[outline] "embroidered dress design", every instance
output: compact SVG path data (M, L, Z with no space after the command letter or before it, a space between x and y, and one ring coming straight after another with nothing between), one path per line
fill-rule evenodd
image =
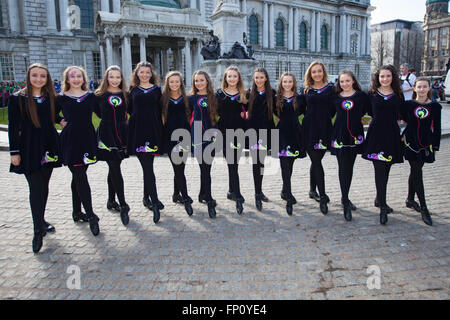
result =
M256 144L252 146L251 145L251 150L266 150L268 149L267 146L266 146L262 144L262 139L259 139L257 144Z
M89 165L89 164L93 164L97 162L97 158L95 155L93 159L89 159L89 153L85 153L83 159L84 164Z
M239 143L238 142L237 146L233 144L235 143L230 142L230 148L237 150L239 150L241 148L241 144Z
M368 159L379 160L387 162L391 162L392 160L392 156L384 157L384 152L382 151L377 154L377 153L368 154L367 157Z
M77 102L80 103L84 101L89 95L90 94L89 92L84 95L76 99Z
M177 105L183 98L182 96L177 99L172 99L171 97L171 101L175 104Z
M41 161L41 165L45 164L46 163L57 162L58 160L58 156L56 155L52 157L49 155L49 151L46 151L46 152Z
M145 142L145 146L141 146L137 148L136 147L136 152L145 153L157 152L158 150L158 146L154 146L153 148L149 147L150 143L149 142Z
M137 87L140 89L146 94L151 92L157 87L159 86L154 85L153 87L146 89L143 88L139 86Z
M113 107L118 107L122 105L122 100L119 96L115 96L113 95L108 98L108 103Z
M45 97L46 96L44 96L36 98L36 102L40 104L44 102L46 100Z
M414 114L416 118L420 120L425 119L429 117L430 113L429 109L423 106L419 106L414 110Z
M313 89L316 93L320 94L324 91L330 86L328 85L326 86L321 89Z
M350 111L354 106L354 102L351 100L344 100L341 105L342 108L346 111Z
M290 152L290 146L287 146L285 150L281 150L283 151L279 152L279 156L282 157L296 157L300 155L300 153L297 149L294 153Z
M319 142L314 145L314 149L317 150L327 150L327 147L326 146L322 144L322 140L319 141Z
M104 150L106 150L110 152L113 150L118 150L118 148L116 147L110 147L106 146L103 142L99 140L98 144L98 148Z

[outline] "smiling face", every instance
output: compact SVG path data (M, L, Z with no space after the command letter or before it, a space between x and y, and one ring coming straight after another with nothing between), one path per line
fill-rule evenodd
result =
M173 75L175 76L171 76L168 80L168 84L171 91L173 91L178 92L181 86L181 78L177 75Z
M74 68L68 72L68 82L70 86L71 89L81 89L81 88L85 82L83 75L83 74L80 69Z
M229 70L226 75L226 81L229 87L236 87L239 81L239 76L238 72L237 72L233 70Z
M354 81L352 77L348 74L344 73L339 78L339 84L342 89L344 92L348 92L352 90L353 88Z
M121 72L116 70L110 70L108 74L108 78L107 78L109 86L115 89L119 88L120 85L122 81Z
M194 81L195 87L198 91L203 93L206 92L207 85L207 81L205 76L202 74L196 74L194 78Z
M152 73L150 67L141 67L138 72L137 75L141 84L148 84L152 75Z
M324 79L324 71L321 65L319 64L315 64L311 69L311 76L315 84L322 84Z
M44 69L37 67L30 70L30 75L29 73L30 80L31 86L32 84L33 89L41 90L47 83L48 78L47 75L47 71Z
M254 81L256 85L257 89L257 90L262 91L265 89L265 85L267 80L267 78L263 72L256 72L254 75Z
M285 94L289 94L294 92L294 87L293 89L294 84L294 80L292 76L288 75L287 75L283 77L282 82L281 82L284 93Z
M414 86L414 91L415 91L417 95L417 99L426 99L428 98L428 94L430 90L430 87L428 82L426 81L420 81L420 80L416 82Z
M392 72L389 70L387 70L383 69L382 71L381 69L379 76L379 80L381 87L387 89L387 88L391 88L392 80Z

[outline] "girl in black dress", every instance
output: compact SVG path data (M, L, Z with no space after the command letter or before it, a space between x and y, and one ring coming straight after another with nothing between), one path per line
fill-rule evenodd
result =
M273 112L275 104L275 90L272 89L267 71L263 68L258 68L254 71L253 78L253 82L250 90L248 93L248 107L246 128L256 130L257 138L257 144L249 146L251 151L256 152L256 159L253 159L253 174L255 190L255 201L256 207L260 212L262 209L262 201L268 202L269 200L262 191L262 185L264 165L264 160L271 147L270 134L270 130L274 128L273 116ZM265 130L267 135L260 135L260 130Z
M306 105L306 112L303 120L304 136L304 145L311 160L310 177L310 189L309 196L320 203L320 209L323 214L327 214L328 210L327 203L330 201L325 192L325 180L323 167L321 162L327 150L330 146L330 139L332 127L332 119L335 113L335 109L332 103L332 98L334 90L333 85L328 83L328 75L325 67L323 63L319 61L313 61L310 65L305 74L304 91L301 97L302 101L302 105ZM316 185L319 191L318 195L316 191Z
M229 129L235 130L240 129L245 130L246 108L247 100L243 81L238 68L230 65L225 71L222 83L222 88L217 91L216 95L218 103L218 113L220 118L218 123L218 127L222 134L223 140L223 152L227 160L229 179L229 190L227 194L227 199L236 201L236 210L238 214L242 214L243 210L243 204L245 200L240 191L238 169L240 154L239 149L243 149L243 145L237 142L235 137L234 141L226 142L226 130Z
M178 129L190 130L189 126L189 122L191 112L189 106L189 102L187 98L181 73L177 71L172 71L167 74L165 79L164 88L162 94L162 113L164 126L165 140L165 149L171 162L174 172L174 187L173 202L177 202L183 204L189 216L193 214L192 205L193 200L188 195L186 179L184 172L185 170L185 161L190 148L191 140L188 141L172 140L172 133Z
M108 195L107 208L110 210L115 210L120 212L121 220L124 225L129 224L129 218L128 213L130 209L125 200L124 189L124 183L120 167L123 159L128 157L127 152L127 99L126 86L121 69L117 66L110 66L106 71L102 81L95 93L98 98L98 107L95 111L99 118L102 118L97 130L98 152L98 160L102 160L107 162L109 169L107 181L108 185ZM116 193L118 197L120 205L115 201Z
M426 204L423 182L422 170L424 163L433 163L435 160L435 152L439 150L441 134L441 112L442 106L437 102L432 102L431 98L431 94L430 82L427 78L419 77L414 84L414 89L413 100L407 102L403 105L402 112L402 118L407 122L407 126L403 132L404 154L405 159L409 162L411 169L408 184L408 196L406 200L406 206L420 212L423 220L427 225L432 225L432 220ZM419 199L420 207L414 199L416 192Z
M372 77L371 88L369 92L371 107L368 114L373 117L366 136L366 145L362 157L373 162L375 173L375 179L377 194L375 201L375 206L380 207L380 223L384 225L388 222L387 214L393 211L386 203L386 196L387 186L390 169L393 163L403 163L403 150L398 122L400 116L399 112L403 99L400 87L400 82L398 74L394 66L390 65L380 67Z
M154 223L158 222L160 218L160 212L165 206L159 201L157 193L156 182L153 165L155 156L162 154L163 142L163 128L160 98L162 93L159 85L159 79L152 65L148 62L143 61L137 64L132 74L130 89L129 93L130 97L129 106L130 110L128 152L129 155L136 155L141 164L143 170L144 190L143 204L149 209L153 211L153 219Z
M211 189L211 174L212 162L215 155L214 148L209 155L205 149L214 141L214 137L206 139L205 135L206 131L214 130L217 125L217 102L211 79L208 74L204 71L199 70L194 73L192 77L192 87L189 98L189 104L191 111L191 117L190 121L191 131L192 147L193 153L199 163L200 171L200 192L198 198L200 203L206 202L208 207L208 213L211 218L215 218L216 214L215 208L217 202L212 198ZM201 131L196 129L196 127L201 128Z
M43 237L48 232L52 232L56 229L44 219L46 205L48 197L49 181L54 167L59 166L60 151L59 146L59 137L54 125L56 116L55 107L55 93L52 80L47 67L41 64L34 63L28 68L25 88L10 96L8 103L8 114L9 124L8 128L11 159L10 173L24 174L28 182L30 195L29 196L34 228L34 237L32 243L33 252L39 252L43 243Z
M278 82L276 100L276 109L275 109L277 124L276 129L279 130L279 154L283 184L283 188L281 194L282 199L287 201L286 208L288 215L292 215L293 207L297 202L291 191L291 178L295 159L307 157L302 142L301 128L299 120L299 116L305 113L304 105L301 105L300 96L297 92L297 84L295 76L291 73L287 72L282 74Z
M64 165L68 166L72 174L72 181L73 211L72 216L74 221L85 220L89 221L91 231L96 237L100 231L98 223L99 219L93 212L91 191L87 175L88 165L96 163L97 159L97 141L94 127L92 123L92 115L97 106L97 98L93 93L87 91L87 75L83 68L75 66L70 66L64 72L63 77L64 81L62 90L63 95L57 97L58 115L61 109L64 118L61 122L63 129L61 133L62 156ZM86 212L86 219L81 212L81 202Z
M363 150L364 138L364 131L362 123L362 116L366 114L370 103L367 94L361 91L361 88L353 73L349 70L344 70L340 72L336 86L336 94L333 98L333 104L337 114L331 138L331 154L336 155L339 168L339 178L342 197L342 202L344 210L344 217L347 221L351 221L352 217L351 210L357 210L348 197L349 191L352 179L354 165L357 154L361 154Z

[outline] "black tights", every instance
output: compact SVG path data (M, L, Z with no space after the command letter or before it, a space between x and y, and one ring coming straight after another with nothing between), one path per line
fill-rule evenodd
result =
M228 168L229 186L229 192L235 193L236 197L242 197L240 190L239 177L238 169L239 165L239 159L237 155L237 151L233 150L234 149L226 148L224 147L223 152L224 150L224 156L228 163L227 154L232 152L232 156L229 160L233 162L231 164L227 163Z
M109 169L107 181L108 185L108 193L109 191L108 201L115 201L115 195L117 195L120 205L126 205L124 193L124 183L120 167L122 160L108 160L107 162Z
M255 194L261 194L262 192L262 186L264 167L264 163L265 155L258 154L257 161L257 163L252 164L253 168L253 174L255 190Z
M33 222L34 228L34 232L38 233L45 228L44 221L45 209L48 197L48 188L49 182L53 169L48 167L45 167L40 171L25 175L29 186L29 198Z
M409 160L410 168L410 174L408 182L408 199L413 201L416 192L420 202L421 207L426 207L425 195L423 181L423 177L422 170L424 163L423 161L419 161Z
M201 181L200 190L200 195L207 201L213 200L211 192L211 172L212 164L208 164L203 161L202 163L199 163L200 171L200 183Z
M180 192L184 200L188 197L187 187L187 184L185 174L185 163L183 162L179 164L175 164L172 158L171 153L171 152L168 153L174 172L174 195L178 195Z
M88 166L69 166L69 170L71 171L72 175L72 181L71 185L72 189L73 211L76 212L81 212L81 202L86 212L87 217L89 218L94 216L92 205L92 199L90 186L88 181L87 172Z
M280 157L280 162L282 177L283 183L283 187L282 192L286 194L287 195L291 195L292 191L291 190L291 177L292 175L294 162L296 158L290 157Z
M323 196L325 195L325 185L324 170L321 162L325 154L326 150L309 150L307 152L309 156L311 161L310 174L310 190L312 191L316 190L316 185L320 195Z
M146 154L147 155L138 155L137 157L141 164L143 170L144 190L144 198L150 198L153 203L157 203L158 199L156 184L156 180L153 167L154 160L154 156Z
M376 160L371 162L373 162L373 164L375 172L375 180L377 193L377 197L380 207L384 207L387 205L386 202L387 185L389 176L389 173L391 168L391 164Z
M342 197L342 202L347 203L349 200L348 195L352 180L353 173L353 169L356 157L356 153L352 152L344 152L337 154L337 158L339 169L339 178Z

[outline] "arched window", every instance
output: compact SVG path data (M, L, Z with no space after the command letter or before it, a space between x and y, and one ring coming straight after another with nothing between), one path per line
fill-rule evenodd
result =
M93 29L94 27L94 19L93 2L89 0L74 0L74 4L78 6L80 8L81 14L81 28L84 29Z
M279 18L276 23L276 46L282 47L283 45L284 47L284 24L281 18Z
M300 39L299 40L299 44L301 49L306 49L307 47L307 27L305 23L303 22L302 22L299 27L299 35Z
M353 34L350 39L350 51L352 55L356 55L358 51L358 36L357 34Z
M328 31L326 26L324 24L321 29L321 50L328 50Z
M258 44L259 42L259 29L258 20L256 16L255 15L251 15L249 19L249 24L250 40L250 44Z

